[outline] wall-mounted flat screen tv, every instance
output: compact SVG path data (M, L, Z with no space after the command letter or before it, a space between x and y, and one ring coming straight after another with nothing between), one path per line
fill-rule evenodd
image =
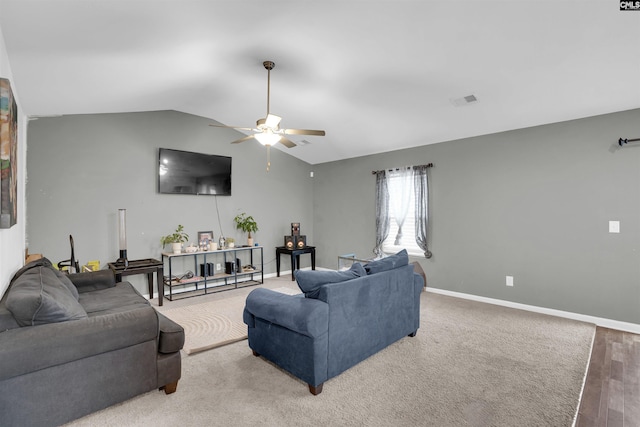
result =
M171 149L159 148L158 178L158 192L164 194L214 195L231 196L231 182L232 158L225 156L205 154Z

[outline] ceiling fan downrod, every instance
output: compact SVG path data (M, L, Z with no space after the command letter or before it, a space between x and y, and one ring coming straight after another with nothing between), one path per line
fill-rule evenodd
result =
M267 98L267 116L269 115L270 111L270 71L275 67L275 63L272 61L265 61L264 60L263 65L268 72L268 77Z

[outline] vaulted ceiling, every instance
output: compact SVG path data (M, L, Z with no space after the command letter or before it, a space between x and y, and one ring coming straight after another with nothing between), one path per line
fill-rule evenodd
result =
M261 62L272 59L276 65L271 74L271 112L282 116L282 128L326 129L326 136L291 137L296 142L309 143L286 150L289 154L313 164L624 110L640 107L640 11L620 11L618 1L472 0L444 1L272 0L0 0L0 25L8 53L15 89L24 112L30 116L169 110L176 110L209 118L224 124L250 127L266 114L267 73ZM215 133L225 131L208 126L214 144L221 143Z

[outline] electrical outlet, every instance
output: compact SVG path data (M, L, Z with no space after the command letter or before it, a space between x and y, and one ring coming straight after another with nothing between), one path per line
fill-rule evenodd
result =
M515 286L514 285L514 277L512 276L506 276L506 286L511 287Z
M620 233L620 221L609 221L609 233Z
M220 271L221 269L221 263L216 263L216 271Z

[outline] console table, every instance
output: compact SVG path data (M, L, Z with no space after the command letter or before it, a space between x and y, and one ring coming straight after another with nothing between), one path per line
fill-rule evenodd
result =
M169 293L164 295L169 301L251 286L259 285L264 283L264 271L263 246L242 246L233 248L187 253L162 253L162 263L167 265L168 276L163 278L163 294L167 288Z
M153 299L153 273L156 273L157 280L158 302L161 307L163 304L163 291L161 290L161 286L163 275L163 262L155 259L143 259L139 260L129 260L126 266L124 264L113 262L108 264L109 268L114 272L117 282L121 282L123 276L142 274L147 274L148 288L150 299Z
M300 261L300 254L310 254L311 258L312 270L315 270L315 246L307 246L303 248L297 248L289 249L284 246L280 246L276 248L276 257L277 277L280 277L280 258L282 254L290 255L291 259L291 281L295 280L294 273L297 266L299 269Z

